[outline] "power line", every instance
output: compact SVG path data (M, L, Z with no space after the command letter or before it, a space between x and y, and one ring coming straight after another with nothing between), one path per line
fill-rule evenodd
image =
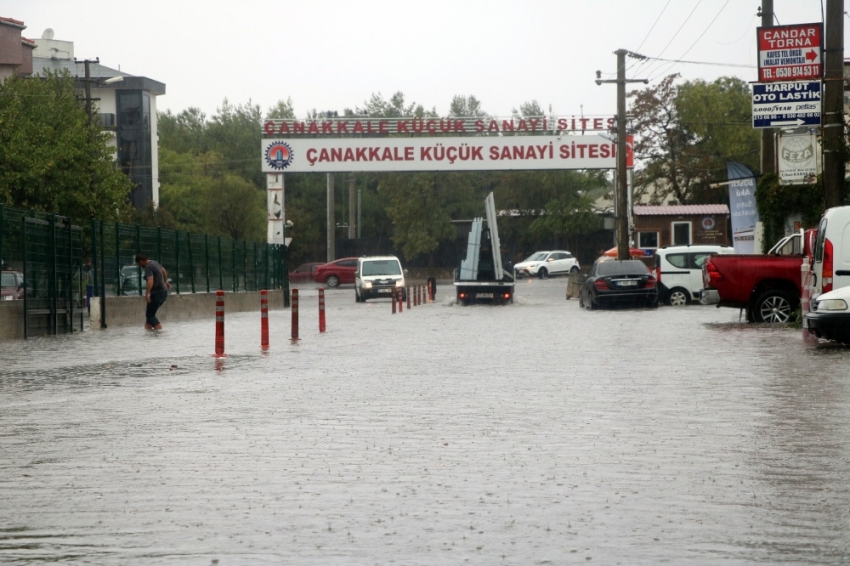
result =
M728 4L730 0L726 0L726 1L715 16L711 21L703 32L687 50L682 55L680 58L682 58L690 52L708 31L724 10ZM659 76L671 68L671 67L677 63L674 63L669 66L662 72L655 76Z
M693 9L679 28L662 50L657 57L660 57L669 47L693 15L703 0L699 0Z
M754 69L758 67L751 65L728 63L715 62L695 61L676 59L667 59L655 57L647 57L644 59L673 63L692 64L716 66L727 67L733 67Z
M672 0L668 0L664 6L639 46L634 50L639 52L651 34L657 24L661 18L667 7L668 7ZM633 66L639 63L635 63L626 70L630 70Z

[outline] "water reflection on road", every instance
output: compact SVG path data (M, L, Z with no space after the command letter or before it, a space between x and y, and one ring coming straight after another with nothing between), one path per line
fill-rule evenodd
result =
M804 347L798 331L739 324L737 311L704 307L588 312L563 299L564 279L520 283L518 304L502 308L429 305L391 316L388 301L355 304L351 288L328 291L328 333L318 335L313 290L302 296L301 341L289 343L289 311L271 312L272 351L259 352L259 313L227 315L227 360L213 360L213 321L173 324L158 336L134 328L0 345L0 562L245 564L250 563L560 564L592 561L603 564L760 563L838 564L850 561L850 388L850 349Z

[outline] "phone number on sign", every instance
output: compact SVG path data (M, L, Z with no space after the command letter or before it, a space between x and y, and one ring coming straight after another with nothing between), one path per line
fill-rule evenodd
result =
M820 76L821 70L821 65L805 65L803 66L784 67L772 69L763 69L762 71L764 78L783 78L806 77Z

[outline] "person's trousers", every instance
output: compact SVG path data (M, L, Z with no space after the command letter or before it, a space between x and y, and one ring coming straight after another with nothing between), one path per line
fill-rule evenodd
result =
M160 324L159 320L156 317L156 313L166 300L168 292L166 288L160 290L152 291L150 294L150 303L147 303L145 317L146 315L146 323L154 327Z

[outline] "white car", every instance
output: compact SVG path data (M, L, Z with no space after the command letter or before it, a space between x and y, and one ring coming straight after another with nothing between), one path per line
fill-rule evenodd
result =
M402 300L406 300L405 277L400 261L394 256L375 256L358 258L355 274L355 296L356 302L365 302L371 298L385 297L390 298L401 289L402 293Z
M659 288L659 301L672 306L683 306L694 300L699 300L702 287L703 289L702 267L704 263L711 255L720 254L734 254L734 248L728 246L712 245L692 245L658 248L655 253L654 269Z
M812 311L806 314L804 320L804 327L820 338L838 341L850 346L850 287L845 286L841 288L822 294L811 302Z
M580 266L578 261L570 252L564 251L540 251L533 254L521 262L514 265L515 278L538 276L542 279L549 276L568 275L571 273L580 271Z

